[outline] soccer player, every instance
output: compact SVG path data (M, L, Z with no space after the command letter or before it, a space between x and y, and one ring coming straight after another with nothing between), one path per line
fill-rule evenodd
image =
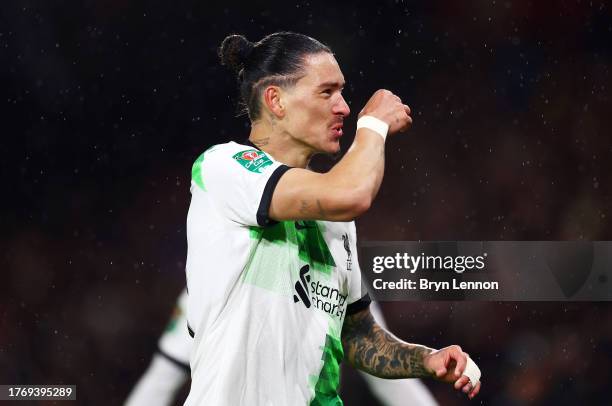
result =
M208 149L197 159L192 168L192 198L187 218L187 326L194 341L190 361L192 384L185 405L339 405L339 363L344 359L356 368L381 378L410 378L435 377L474 397L480 389L480 382L471 382L467 375L468 355L456 345L437 350L420 345L405 343L381 328L374 320L369 309L370 300L362 291L359 265L356 259L356 234L353 219L365 212L373 202L383 177L385 137L405 130L411 123L410 108L388 90L377 90L360 112L354 142L346 154L329 172L322 174L306 169L312 156L318 153L334 154L339 152L344 120L350 111L343 97L344 77L330 49L315 39L300 34L284 32L271 34L255 44L241 35L228 36L219 48L222 63L237 72L242 101L252 123L248 141L219 144Z
M190 372L189 363L189 356L193 342L187 331L187 324L185 314L187 293L184 289L177 301L171 318L158 342L158 349L145 372L133 388L123 406L167 406L172 405L176 394L186 381Z
M135 386L125 402L124 406L167 406L172 405L177 392L187 380L189 375L189 355L193 339L188 335L185 309L187 294L184 289L177 301L171 318L158 343L158 350L147 369ZM417 405L422 406L436 406L437 403L430 392L419 379L393 380L380 379L368 374L362 373L365 380L374 396L382 405L391 406ZM374 301L370 307L375 319L380 323L385 323L379 308Z

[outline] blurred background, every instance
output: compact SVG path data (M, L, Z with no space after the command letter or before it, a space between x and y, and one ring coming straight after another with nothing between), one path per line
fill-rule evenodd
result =
M246 139L250 127L246 116L237 117L237 90L234 76L217 62L216 49L227 33L242 33L252 41L279 30L292 30L311 35L332 47L345 74L352 115L345 125L344 150L351 144L357 113L377 88L390 88L412 107L414 124L409 133L388 140L386 177L373 208L358 221L359 240L612 240L612 100L612 17L609 4L598 1L461 1L289 2L260 6L236 3L113 1L21 1L0 3L0 149L2 156L0 327L0 384L77 384L78 405L120 405L147 365L177 297L184 285L185 235L191 165L200 153L213 143ZM390 329L403 339L437 347L458 343L476 360L483 372L483 390L472 403L445 385L427 382L442 405L609 405L607 385L612 379L612 305L608 303L383 302ZM352 370L342 376L345 405L375 405ZM313 166L326 171L335 161L322 156Z

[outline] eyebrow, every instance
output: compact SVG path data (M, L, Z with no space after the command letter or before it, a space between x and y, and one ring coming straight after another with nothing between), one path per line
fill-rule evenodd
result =
M337 82L333 81L335 82L325 82L319 85L318 87L321 88L333 87L334 88L342 88L345 86L345 82Z

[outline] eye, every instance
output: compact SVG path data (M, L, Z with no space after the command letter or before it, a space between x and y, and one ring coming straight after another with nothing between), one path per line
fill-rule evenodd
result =
M327 96L331 96L333 92L333 90L331 89L326 89L322 91L322 95L323 94Z

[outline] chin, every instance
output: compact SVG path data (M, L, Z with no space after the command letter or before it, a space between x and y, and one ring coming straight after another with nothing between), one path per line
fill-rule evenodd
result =
M339 153L341 149L340 138L329 137L328 139L313 145L312 146L315 151L315 154L320 154L333 155Z
M327 145L324 152L327 154L332 154L330 155L336 154L340 151L341 147L339 139L338 140L332 141Z

